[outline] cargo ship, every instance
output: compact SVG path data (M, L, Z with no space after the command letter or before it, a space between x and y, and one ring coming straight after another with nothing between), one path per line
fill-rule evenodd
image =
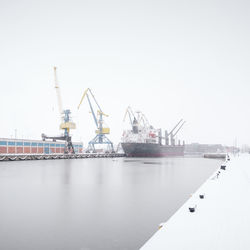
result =
M130 121L131 129L127 130L124 130L121 145L123 150L127 157L163 157L180 156L184 156L184 152L185 144L183 140L182 145L179 139L176 143L176 136L184 124L186 122L181 119L172 130L168 134L168 131L165 131L165 136L162 136L162 129L156 129L151 125L149 123L145 115L138 111L136 116L130 107L128 107L125 114L124 121L128 115ZM165 142L163 145L163 139Z

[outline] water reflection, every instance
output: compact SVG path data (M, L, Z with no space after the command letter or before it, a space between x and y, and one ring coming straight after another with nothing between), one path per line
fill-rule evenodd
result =
M0 249L127 249L138 249L155 231L159 223L168 219L213 171L218 167L220 162L197 158L140 158L132 159L121 158L117 159L92 159L14 162L0 163Z

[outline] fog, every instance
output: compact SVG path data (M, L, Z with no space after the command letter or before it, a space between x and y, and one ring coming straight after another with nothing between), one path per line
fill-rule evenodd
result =
M250 137L249 131L250 121L248 113L250 86L249 70L250 66L249 34L250 22L249 18L250 5L249 1L186 1L182 0L172 1L98 1L12 1L0 0L0 86L1 124L0 137L10 137L40 139L41 133L56 135L60 133L57 102L53 76L53 66L58 66L58 77L64 108L72 109L72 117L78 128L72 132L74 141L82 139L85 145L94 136L95 126L86 99L78 112L77 106L85 89L90 87L104 112L110 115L105 120L111 130L110 140L119 143L124 125L123 116L128 105L143 112L153 126L157 128L170 129L183 117L187 122L178 136L187 142L218 143L233 145L236 137L239 144L249 143Z

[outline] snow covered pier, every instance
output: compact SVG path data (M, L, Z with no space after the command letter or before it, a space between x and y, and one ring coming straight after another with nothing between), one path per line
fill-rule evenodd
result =
M160 225L159 229L153 236L140 250L158 250L162 249L181 250L187 249L194 250L220 250L224 249L231 250L242 250L250 249L250 155L243 155L238 157L231 157L231 161L225 161L220 167L191 197L167 222Z
M83 153L79 154L5 154L7 155L0 154L0 161L12 161L31 160L46 160L65 159L74 159L93 158L109 158L124 157L125 155L126 154L118 153Z
M205 158L220 159L226 159L227 155L226 153L206 153L202 156Z

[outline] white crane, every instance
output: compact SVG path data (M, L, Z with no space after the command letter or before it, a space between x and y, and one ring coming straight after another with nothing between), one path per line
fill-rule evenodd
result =
M54 75L55 87L57 96L58 104L58 108L60 116L60 119L63 123L63 112L62 101L61 94L58 82L56 70L58 69L55 66L54 68Z

